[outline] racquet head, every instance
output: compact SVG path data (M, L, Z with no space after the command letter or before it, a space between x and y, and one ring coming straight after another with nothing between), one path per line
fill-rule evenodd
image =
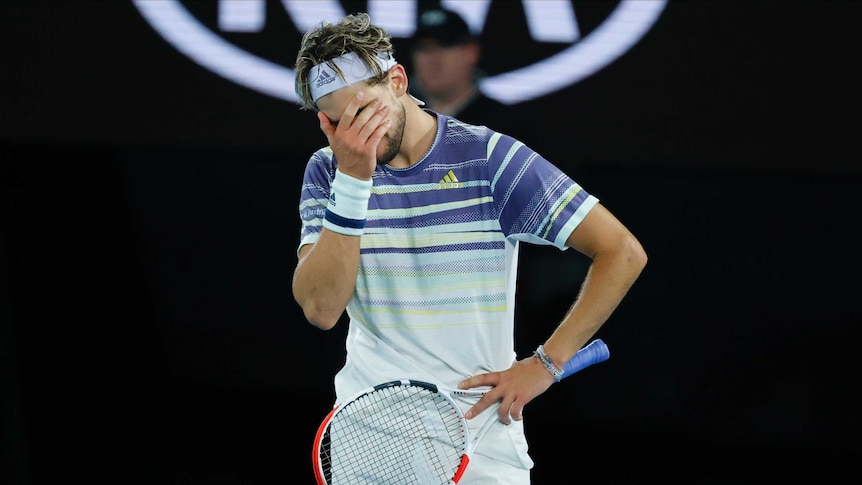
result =
M332 410L320 426L316 435L313 450L315 474L318 485L359 484L440 484L457 483L467 459L466 452L469 436L467 424L459 407L448 394L440 392L435 385L418 381L400 380L380 384L361 393Z
M475 444L471 439L467 423L460 408L451 397L453 392L460 395L477 395L485 391L445 389L429 383L413 380L395 380L378 385L363 391L331 410L320 426L315 438L312 455L317 485L440 484L458 483L469 462L469 456ZM610 357L607 345L600 339L596 339L580 350L564 367L561 379ZM489 420L477 434L476 443L480 440L494 420Z

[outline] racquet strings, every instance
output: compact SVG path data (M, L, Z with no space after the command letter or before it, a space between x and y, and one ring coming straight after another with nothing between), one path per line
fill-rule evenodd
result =
M344 405L334 417L322 439L320 450L321 465L326 482L334 485L347 483L446 484L455 475L465 451L467 438L460 415L451 402L444 397L423 387L397 385L378 389Z

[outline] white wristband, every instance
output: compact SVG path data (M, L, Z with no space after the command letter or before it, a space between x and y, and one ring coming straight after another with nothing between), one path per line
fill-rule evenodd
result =
M324 218L323 227L341 234L355 236L361 236L365 227L368 202L370 198L373 181L362 180L343 173L336 169L336 173L330 188L330 195Z

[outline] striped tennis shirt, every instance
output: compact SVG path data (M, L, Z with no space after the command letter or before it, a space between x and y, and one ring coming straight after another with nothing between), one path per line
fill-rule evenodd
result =
M429 111L438 118L437 136L428 152L418 163L402 170L379 164L374 172L365 230L361 237L360 264L355 290L347 309L350 321L346 344L347 360L334 379L337 402L377 383L400 378L422 379L451 387L474 374L509 369L516 357L514 349L514 309L519 241L556 246L563 251L567 238L598 200L547 160L514 138ZM300 246L318 241L337 162L328 146L313 153L305 170L299 209L302 222Z

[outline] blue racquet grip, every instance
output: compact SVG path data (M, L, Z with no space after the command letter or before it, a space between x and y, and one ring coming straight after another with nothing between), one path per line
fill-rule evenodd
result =
M574 357L564 365L562 377L559 379L564 379L574 373L594 364L602 362L608 359L610 355L608 347L601 339L596 339L578 351Z

